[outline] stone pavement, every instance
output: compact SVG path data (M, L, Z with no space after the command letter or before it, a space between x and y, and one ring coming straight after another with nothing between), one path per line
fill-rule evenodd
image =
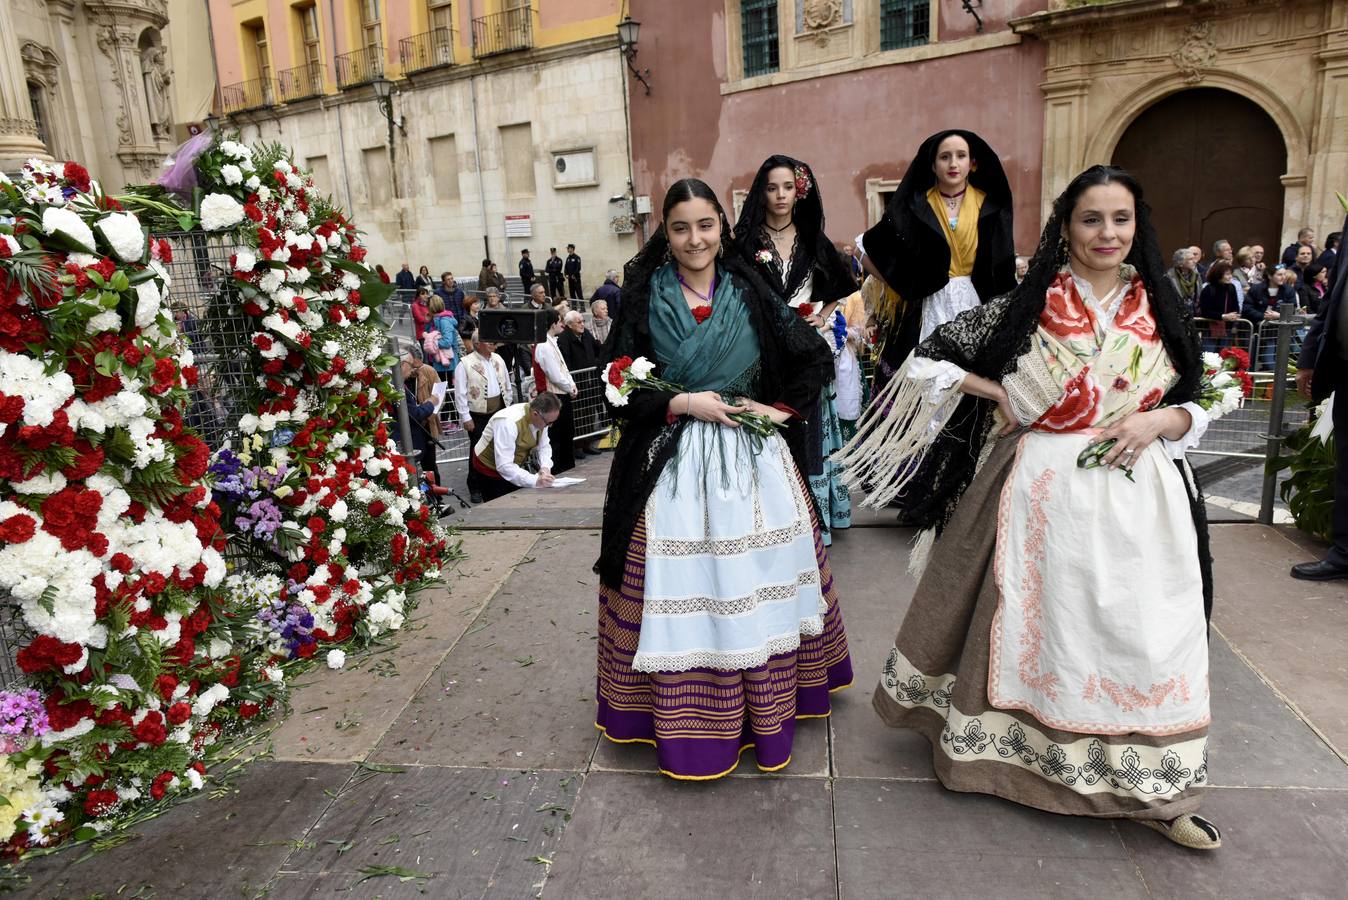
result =
M273 757L136 829L134 839L86 860L78 849L27 865L26 896L48 898L384 897L489 898L746 898L1145 897L1338 898L1348 894L1348 589L1295 583L1285 575L1290 563L1317 555L1316 545L1291 529L1243 523L1213 526L1218 594L1212 639L1212 776L1206 811L1224 829L1225 847L1212 855L1193 854L1132 823L1052 816L987 797L949 793L933 781L927 744L912 733L884 728L870 709L870 692L914 586L905 569L910 533L873 514L839 537L831 554L858 679L854 689L836 694L833 718L801 723L792 764L779 776L760 775L749 751L736 774L715 783L678 783L655 773L653 748L604 742L593 729L596 550L606 457L581 464L586 485L544 494L521 492L469 512L462 523L467 560L423 605L397 650L368 659L352 671L315 673L294 697L295 715L275 732Z

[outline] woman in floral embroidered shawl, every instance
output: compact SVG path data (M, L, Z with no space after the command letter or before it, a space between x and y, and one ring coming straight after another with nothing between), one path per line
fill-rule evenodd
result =
M672 186L663 203L663 227L626 269L614 338L614 358L644 358L656 365L654 376L684 391L636 389L613 411L623 424L605 499L600 573L597 726L613 742L653 744L661 771L677 779L717 779L736 768L741 752L754 746L758 768L774 772L789 763L796 719L829 715L831 692L852 682L847 644L813 506L798 470L805 438L798 411L814 400L832 371L831 357L819 334L790 311L729 246L729 226L713 191L701 180L685 179ZM786 428L765 438L738 426L728 417L744 409L771 418Z
M1207 850L1221 845L1217 828L1196 814L1207 779L1207 731L1210 720L1205 612L1212 594L1202 494L1182 456L1204 431L1208 417L1195 402L1203 367L1191 318L1166 278L1140 185L1121 169L1097 166L1079 175L1057 200L1028 274L1013 292L960 315L919 345L862 421L860 433L842 454L853 476L874 488L868 503L908 497L927 530L914 553L916 567L926 566L873 698L885 722L917 729L931 741L937 775L949 789L988 793L1057 813L1135 819L1183 846ZM1105 465L1087 467L1094 453Z
M824 230L824 213L820 189L811 167L799 160L779 154L766 158L756 174L735 227L735 241L739 251L790 308L819 331L837 360L847 351L848 329L838 303L856 291L856 283ZM831 545L833 531L851 526L851 502L837 466L827 459L843 445L834 378L825 383L817 402L804 412L808 429L806 474L818 509L825 545Z

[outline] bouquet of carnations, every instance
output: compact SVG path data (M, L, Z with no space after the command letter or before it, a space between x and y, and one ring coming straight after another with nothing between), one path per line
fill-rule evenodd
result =
M687 391L684 387L653 376L655 365L644 357L633 358L624 356L617 359L606 366L603 375L606 399L614 407L628 404L628 395L638 388L679 393ZM751 433L761 437L767 437L778 432L783 427L766 415L749 412L731 413L730 418ZM733 398L723 398L728 403L734 403Z
M1247 371L1250 361L1246 351L1227 347L1219 353L1203 353L1204 374L1201 380L1197 402L1209 415L1210 419L1216 419L1241 407L1244 399L1252 393L1253 381Z

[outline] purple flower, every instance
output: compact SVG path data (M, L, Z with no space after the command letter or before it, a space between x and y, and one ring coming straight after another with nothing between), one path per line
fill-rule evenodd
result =
M45 708L41 696L37 691L29 689L21 691L0 691L0 735L12 737L35 738L47 733L50 729Z

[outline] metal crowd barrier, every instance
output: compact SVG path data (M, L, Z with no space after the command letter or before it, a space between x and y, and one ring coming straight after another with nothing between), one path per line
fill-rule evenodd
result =
M1203 352L1218 352L1224 349L1233 348L1245 350L1254 360L1254 326L1250 321L1243 319L1229 321L1195 317L1194 321L1200 336Z

